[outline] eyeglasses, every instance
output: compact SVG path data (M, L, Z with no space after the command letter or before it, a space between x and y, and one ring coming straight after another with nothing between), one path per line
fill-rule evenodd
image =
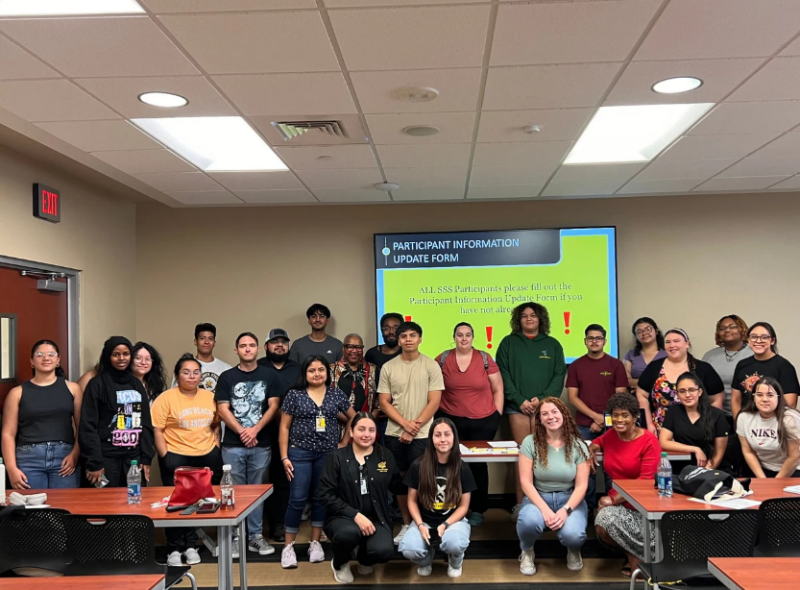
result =
M635 335L638 337L649 334L653 333L654 329L650 326L645 327L645 328L638 330L635 331Z
M201 376L201 371L199 370L192 371L186 370L182 370L179 374L185 377Z
M691 388L678 389L677 392L680 395L691 394L695 394L699 392L700 388L695 387L691 387Z
M134 361L137 364L150 364L152 363L152 359L150 358L135 358Z
M769 342L772 338L772 336L768 335L763 335L751 334L747 339L751 342Z
M755 393L755 397L758 398L762 398L773 399L777 397L778 397L776 393L771 391L769 392L765 392L767 393L761 392Z
M600 343L598 342L603 342L607 339L604 337L586 337L585 340L587 342L595 342Z
M730 330L731 331L740 329L739 328L739 326L735 324L728 324L730 325L720 326L718 330L719 331L721 332Z
M54 358L58 358L59 354L55 352L36 352L34 356L35 358L40 359L45 358L45 357L53 359Z
M345 350L356 350L360 351L364 349L366 347L363 345L344 345Z

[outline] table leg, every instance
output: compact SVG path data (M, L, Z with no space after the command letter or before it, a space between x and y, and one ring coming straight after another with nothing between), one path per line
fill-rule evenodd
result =
M238 527L239 547L239 552L240 558L239 562L240 574L240 590L247 590L247 566L246 562L247 544L247 535L246 531L245 520L243 520Z
M663 558L663 547L661 537L661 521L659 520L654 521L655 529L655 553L654 558L656 562L660 562Z
M218 586L219 590L233 590L233 574L232 565L233 561L232 552L232 531L230 526L218 526Z

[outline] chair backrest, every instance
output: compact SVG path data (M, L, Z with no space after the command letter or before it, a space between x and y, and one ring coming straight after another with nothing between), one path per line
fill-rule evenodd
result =
M66 570L67 575L113 575L165 573L166 567L155 562L155 530L152 520L143 515L71 515L64 517L67 540L72 560Z
M747 557L752 555L753 540L757 531L758 513L754 510L736 510L730 511L673 511L665 514L661 522L661 530L665 562L680 563L696 562L705 569L708 557Z
M779 557L800 555L800 498L783 498L763 501L759 508L758 536L755 554L759 556Z
M67 541L63 518L69 514L67 510L55 509L29 509L12 507L0 510L0 575L16 568L39 568L63 573L69 560Z

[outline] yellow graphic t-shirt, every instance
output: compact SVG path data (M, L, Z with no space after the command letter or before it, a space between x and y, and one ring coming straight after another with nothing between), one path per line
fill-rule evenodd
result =
M212 452L216 442L212 428L219 420L217 415L213 392L201 388L193 398L184 394L176 387L166 391L156 398L151 410L154 429L163 429L169 452L187 456L202 456Z

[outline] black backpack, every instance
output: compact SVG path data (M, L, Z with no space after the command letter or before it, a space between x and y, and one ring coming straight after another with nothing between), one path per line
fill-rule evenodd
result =
M712 470L692 465L684 466L679 475L673 482L673 490L678 493L691 496L698 499L709 501L719 497L725 494L729 494L733 497L740 497L749 489L750 479L739 481L731 475L721 470Z

